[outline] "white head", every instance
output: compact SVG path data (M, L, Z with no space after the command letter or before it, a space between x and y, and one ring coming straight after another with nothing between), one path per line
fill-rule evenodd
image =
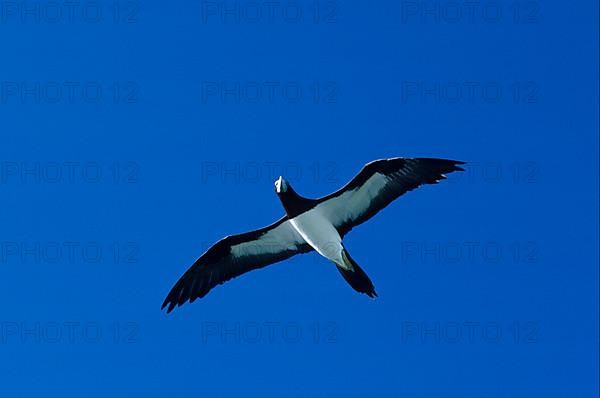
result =
M276 193L283 193L287 191L287 187L288 185L286 181L284 180L282 176L280 176L278 180L275 181L275 187Z

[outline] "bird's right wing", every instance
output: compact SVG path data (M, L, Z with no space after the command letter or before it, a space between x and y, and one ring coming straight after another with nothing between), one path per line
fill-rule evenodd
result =
M267 227L242 234L229 236L220 240L195 261L193 265L183 274L168 294L161 308L168 306L167 313L171 312L176 306L180 306L187 301L193 302L198 298L204 297L212 288L244 273L284 260L298 254L308 252L312 249L297 232L293 227L286 216Z

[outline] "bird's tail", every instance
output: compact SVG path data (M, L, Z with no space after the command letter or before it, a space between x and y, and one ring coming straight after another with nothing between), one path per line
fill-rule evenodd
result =
M373 298L377 296L374 286L372 282L364 271L360 267L350 256L344 247L342 251L342 257L348 268L344 268L337 265L339 271L343 277L353 289L360 293L366 294L370 297Z

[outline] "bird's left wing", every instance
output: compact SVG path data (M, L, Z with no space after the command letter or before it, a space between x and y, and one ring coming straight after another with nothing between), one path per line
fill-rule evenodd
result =
M224 238L215 244L201 256L193 264L176 283L167 296L161 308L168 306L167 313L171 312L176 306L180 306L187 301L193 302L198 298L204 297L212 288L244 273L278 262L298 254L313 250L296 231L291 224L286 216L285 216L268 227L242 234L229 236Z
M364 166L362 170L347 184L339 190L325 197L318 199L318 207L323 215L329 219L342 237L354 227L366 221L401 195L424 184L434 184L446 178L445 174L455 171L462 171L461 166L464 162L452 160L431 158L393 158L373 161Z

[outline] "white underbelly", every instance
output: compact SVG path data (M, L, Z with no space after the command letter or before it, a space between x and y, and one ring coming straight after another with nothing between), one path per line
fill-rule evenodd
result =
M332 224L324 217L320 213L317 209L313 209L294 218L290 219L292 225L309 245L324 257L343 267L345 266L342 256L342 252L343 248L340 235Z

